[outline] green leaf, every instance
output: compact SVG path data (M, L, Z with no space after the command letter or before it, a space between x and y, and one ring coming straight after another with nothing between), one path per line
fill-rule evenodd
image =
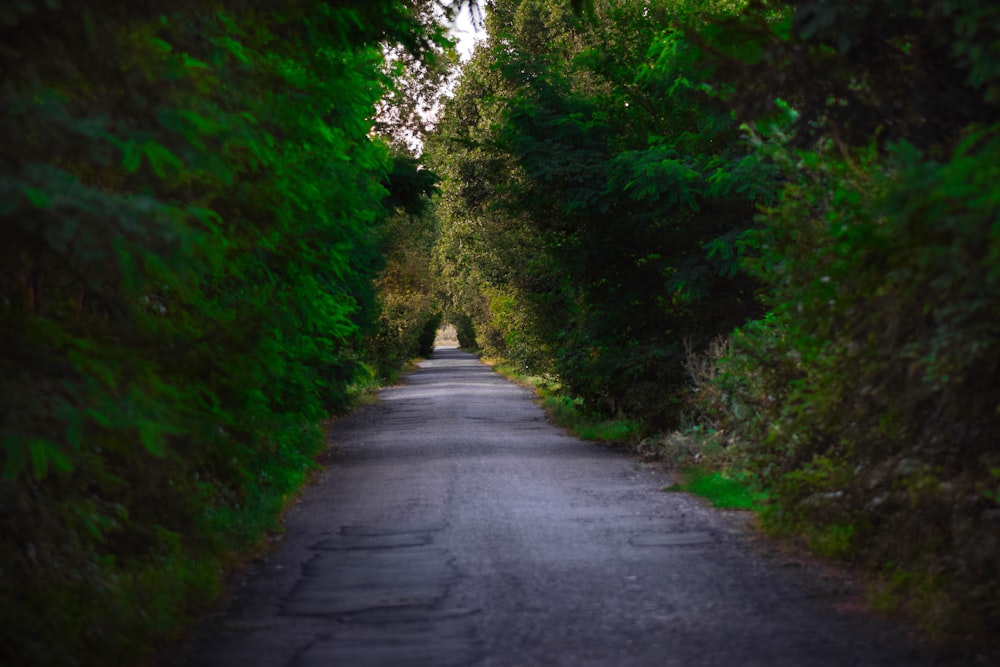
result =
M42 440L34 440L28 447L36 479L44 479L48 474L50 462L58 470L62 472L69 472L72 468L72 463L56 444Z
M249 63L249 58L243 45L238 41L227 36L214 39L212 43L221 48L231 55L237 60L242 63Z
M122 165L127 173L135 173L141 165L143 152L143 146L136 142L127 142L122 147L123 154Z
M144 152L155 174L161 179L166 177L168 169L177 172L182 171L184 167L183 163L168 149L164 146L154 141L149 141L144 146Z
M159 424L151 420L141 420L138 424L138 428L140 439L145 449L151 454L161 459L166 453L164 433Z
M172 45L164 40L159 38L150 38L148 44L158 51L162 53L169 53L173 51Z
M194 69L209 69L209 65L202 61L192 57L187 54L183 54L182 57L183 62L186 67Z
M33 207L43 209L51 209L53 204L48 194L41 190L27 186L22 186L22 192Z

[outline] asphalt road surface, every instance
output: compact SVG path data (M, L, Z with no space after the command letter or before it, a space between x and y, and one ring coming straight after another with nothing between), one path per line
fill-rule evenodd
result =
M837 611L845 605L843 582L809 565L760 552L738 514L709 510L692 497L660 490L671 481L667 472L605 447L571 438L549 423L529 392L504 380L465 352L444 348L401 386L383 390L379 403L337 423L331 434L333 453L329 467L289 513L281 546L238 578L228 609L206 619L192 645L174 657L175 665L273 667L653 666L823 667L924 665L898 629L863 614Z

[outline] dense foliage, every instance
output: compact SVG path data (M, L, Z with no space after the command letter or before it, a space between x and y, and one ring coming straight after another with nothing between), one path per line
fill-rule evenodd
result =
M554 373L595 411L637 413L660 425L676 417L676 399L686 382L680 365L686 339L700 344L755 314L752 280L736 271L735 239L751 224L755 202L770 197L770 172L738 138L738 130L727 109L691 84L680 53L690 48L680 31L663 31L668 20L681 18L686 8L677 2L614 4L602 9L596 23L579 18L564 2L495 2L488 19L488 40L464 69L454 98L450 100L433 149L436 167L446 178L441 202L442 236L438 253L453 309L472 321L479 344L488 354L505 356L535 371ZM648 60L649 49L665 52Z
M352 385L375 368L389 373L394 360L416 352L410 332L388 352L367 343L379 331L378 316L395 308L376 287L389 246L424 234L392 219L409 219L430 185L407 160L370 135L375 105L390 84L381 43L395 43L417 58L433 58L440 36L406 2L186 2L163 3L38 2L4 3L0 13L3 69L0 192L0 397L2 434L0 496L0 662L13 665L119 664L176 632L186 609L217 594L223 559L259 540L322 446L321 420L349 406ZM422 329L430 317L425 308L414 321L392 321L393 330Z
M746 240L756 255L747 268L766 285L770 318L736 334L700 398L708 420L739 438L751 466L775 495L768 518L773 528L801 532L820 551L862 560L885 574L881 603L889 608L906 601L931 631L958 636L994 637L1000 624L1000 449L1000 191L1000 86L1000 14L993 3L871 2L845 8L827 3L770 3L703 32L704 66L720 92L745 119L758 122L760 148L781 168L785 183L778 204L760 215L761 228Z
M686 432L656 439L683 458L733 467L770 494L767 525L805 538L816 550L866 563L883 577L878 602L889 609L903 602L934 633L988 638L1000 628L1000 269L1000 12L994 3L937 1L577 2L509 0L492 3L488 41L467 65L439 129L435 159L443 176L438 261L451 311L482 349L548 375L603 415L618 412L652 426L686 422Z
M439 13L469 3L404 0L180 0L171 4L25 1L0 6L0 156L0 565L0 663L23 664L120 664L175 635L187 611L215 596L226 560L260 540L322 446L321 420L348 407L355 392L431 346L442 308L463 346L480 348L564 388L556 403L655 429L681 429L651 441L677 458L731 468L723 480L750 480L769 497L765 523L828 554L866 563L884 582L876 600L887 609L905 604L929 629L944 635L1000 636L1000 102L1000 9L987 0L867 0L847 4L816 0L496 0L486 3L488 38L464 66L426 150L433 173L413 153L454 55L442 47Z
M397 154L389 179L390 200L394 213L386 220L381 253L387 260L375 283L379 293L377 327L367 338L364 356L374 364L372 371L383 380L392 380L406 362L417 356L428 357L432 355L434 338L442 318L436 296L436 287L431 268L431 253L437 231L436 220L430 207L430 195L435 191L437 178L434 173L424 168L417 159L406 153Z

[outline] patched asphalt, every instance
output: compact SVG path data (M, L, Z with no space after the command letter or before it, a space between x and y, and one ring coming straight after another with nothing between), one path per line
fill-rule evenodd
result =
M818 568L768 554L755 547L742 515L708 509L692 497L660 490L672 482L669 473L607 447L574 439L549 423L529 392L506 381L466 352L440 347L404 385L383 390L378 403L336 423L330 432L330 464L287 515L281 545L235 579L227 608L205 618L193 643L165 658L168 665L271 667L568 666L913 667L930 664L899 627L864 614L839 612L853 591L848 583Z

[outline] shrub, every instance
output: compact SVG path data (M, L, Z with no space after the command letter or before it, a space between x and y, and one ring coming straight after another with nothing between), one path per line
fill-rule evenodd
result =
M1000 196L992 185L1000 177L1000 127L972 131L946 161L931 160L907 144L896 144L884 159L871 149L850 160L814 150L781 155L797 168L778 205L764 213L751 240L758 253L750 268L770 286L771 317L743 328L714 349L714 358L691 363L696 378L695 403L706 426L735 434L732 443L774 495L765 520L776 531L801 533L820 553L861 559L878 569L891 562L895 571L913 573L913 581L935 582L920 594L930 612L924 619L937 633L972 632L984 638L999 625L1000 576L993 565L1000 556L1000 528L997 524L996 472L1000 458L995 446L1000 420L1000 235Z

